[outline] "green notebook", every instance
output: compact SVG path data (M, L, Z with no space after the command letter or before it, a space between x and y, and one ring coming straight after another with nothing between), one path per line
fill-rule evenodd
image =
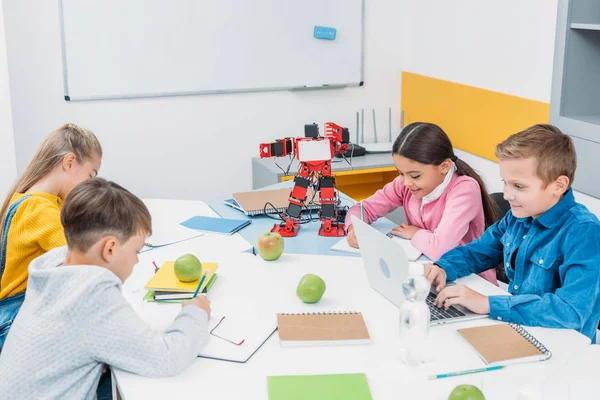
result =
M267 377L268 391L268 400L372 400L367 378L365 374L336 374L334 375L316 375L294 376L273 376Z
M171 303L180 303L184 300L179 299L177 300L174 299L170 300L157 300L154 298L155 292L154 290L149 290L146 294L143 299L144 302L148 302ZM214 284L219 274L214 273L207 284L205 286L202 292L203 294L207 294Z

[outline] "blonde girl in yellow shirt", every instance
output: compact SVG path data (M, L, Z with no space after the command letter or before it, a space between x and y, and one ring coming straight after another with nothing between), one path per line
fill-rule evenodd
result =
M28 266L32 260L54 248L67 245L60 219L60 212L64 199L75 186L85 180L97 175L101 164L102 148L95 135L90 131L73 124L68 124L60 127L48 135L22 174L17 180L7 195L0 210L0 351L12 323L24 299L28 276Z

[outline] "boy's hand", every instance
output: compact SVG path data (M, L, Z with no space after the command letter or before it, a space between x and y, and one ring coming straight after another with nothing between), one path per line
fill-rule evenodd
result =
M441 292L444 288L446 284L447 278L447 274L443 269L436 265L430 263L424 264L424 275L428 280L436 289L437 293Z
M490 310L488 297L477 292L464 285L448 286L439 293L434 303L438 307L446 309L446 310L452 305L458 304L467 308L473 312L479 314L489 314Z
M422 230L419 227L407 224L408 223L403 223L391 230L394 235L410 240L414 235L417 231Z
M203 295L198 295L196 298L188 300L183 301L182 303L182 307L189 306L187 305L192 305L204 310L208 315L208 319L210 319L211 314L210 301Z
M350 246L354 248L358 248L358 242L356 236L354 232L354 229L352 225L350 225L348 229L347 236L347 240Z

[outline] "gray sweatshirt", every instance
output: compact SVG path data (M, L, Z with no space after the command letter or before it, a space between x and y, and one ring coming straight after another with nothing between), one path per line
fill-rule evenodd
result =
M160 377L178 374L193 362L208 339L208 320L206 312L195 306L185 306L166 331L154 330L140 319L120 293L122 283L118 277L103 267L86 265L59 267L66 260L66 246L51 251L30 263L28 286L24 303L13 324L0 356L0 398L4 400L40 398L65 399L95 399L97 387L104 364L145 376Z

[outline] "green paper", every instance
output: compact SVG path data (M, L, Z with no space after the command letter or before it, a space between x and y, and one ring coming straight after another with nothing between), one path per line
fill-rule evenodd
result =
M365 374L336 374L334 375L316 375L294 376L273 376L267 377L268 391L268 400L372 400L367 378Z

